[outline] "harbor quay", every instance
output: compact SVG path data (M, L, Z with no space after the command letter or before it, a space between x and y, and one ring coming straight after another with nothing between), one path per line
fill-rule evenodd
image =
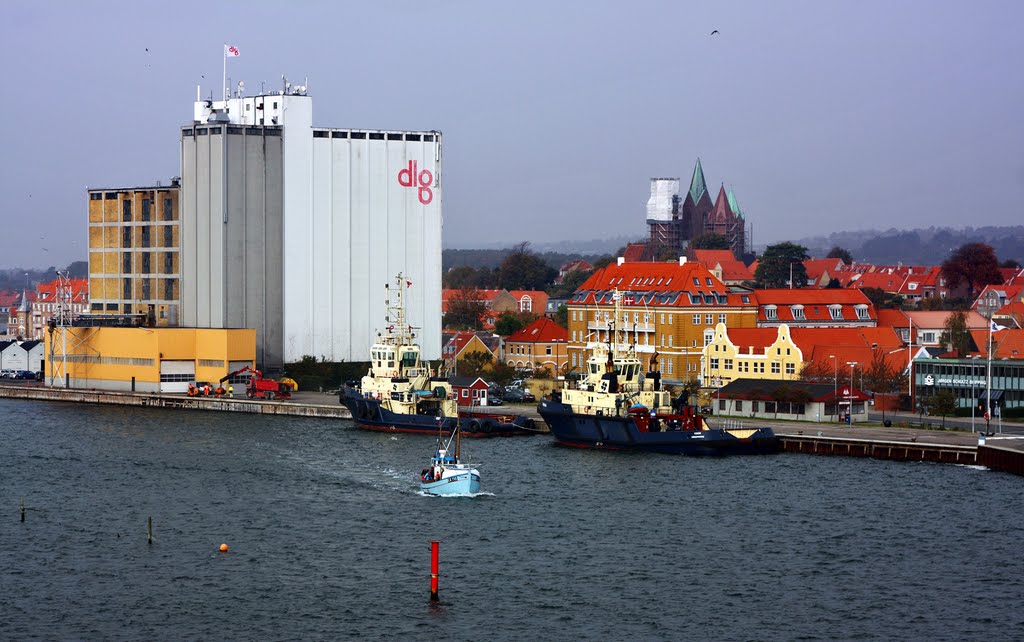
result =
M825 455L985 466L993 470L1024 475L1024 436L1007 434L983 437L976 432L891 427L863 424L852 427L831 423L800 423L757 420L757 425L771 426L782 441L782 453ZM351 419L351 414L332 394L306 391L295 393L289 401L257 400L238 398L190 397L185 395L54 388L24 384L0 385L0 398L214 411L341 419ZM542 424L542 420L534 408L525 406L516 410ZM473 408L482 411L487 408Z

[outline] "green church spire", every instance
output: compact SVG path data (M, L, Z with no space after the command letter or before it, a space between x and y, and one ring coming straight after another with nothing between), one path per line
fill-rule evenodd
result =
M734 214L739 217L742 217L742 212L740 209L737 201L733 191L730 189L727 195L727 199L730 207Z
M702 169L700 160L698 157L694 170L689 192L693 202L697 203L702 195L707 191L705 180Z

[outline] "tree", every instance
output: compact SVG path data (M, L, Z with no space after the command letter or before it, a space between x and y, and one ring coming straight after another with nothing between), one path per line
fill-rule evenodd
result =
M491 353L482 351L472 351L467 353L462 357L458 359L456 370L459 376L463 376L472 378L481 377L488 368L493 363L493 356Z
M957 350L962 357L970 352L972 340L968 327L967 314L961 309L950 314L945 321L943 331L940 337L940 344L948 346L950 350Z
M833 246L825 258L840 258L845 264L849 265L853 263L853 257L849 251L839 246Z
M568 328L568 310L566 304L561 304L557 309L552 319L555 323L563 328Z
M584 270L574 270L565 275L562 283L551 287L548 291L549 296L555 298L568 298L588 279L592 272Z
M1001 268L1019 269L1023 266L1019 262L1013 259L1007 259L1000 263Z
M884 394L892 393L905 388L906 384L906 376L902 370L892 365L892 363L880 349L874 349L872 356L872 360L862 372L864 386L867 390Z
M495 322L495 333L503 337L507 337L525 327L538 318L538 315L527 312L504 312L498 316Z
M475 329L480 325L480 321L487 310L486 304L483 300L483 294L476 288L467 287L458 290L449 298L447 311L444 316L444 327L451 329Z
M942 418L942 428L945 429L945 416L955 414L957 407L957 396L950 390L942 390L934 395L929 406L931 414L939 414Z
M723 235L712 233L708 233L696 237L692 240L690 245L691 249L718 250L726 250L731 249L731 245L729 239Z
M968 291L968 298L973 300L977 289L986 285L1002 283L1003 279L994 250L990 245L975 242L966 244L957 249L941 266L942 272L949 283L950 287L954 288L961 284L966 284Z
M788 286L792 275L792 286L797 287L806 284L807 280L806 268L803 263L809 256L805 247L789 242L785 242L774 245L768 246L761 258L755 274L756 283L759 288L779 288Z
M810 361L804 364L800 372L800 380L805 382L814 383L835 383L836 379L836 373L834 364L830 362L816 361Z
M556 269L546 264L540 256L530 251L528 243L521 243L508 255L502 263L498 274L498 287L510 290L543 290L559 274Z

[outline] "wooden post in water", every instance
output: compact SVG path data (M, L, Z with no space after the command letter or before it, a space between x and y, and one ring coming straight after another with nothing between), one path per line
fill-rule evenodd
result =
M434 539L431 543L431 555L432 559L431 564L431 579L430 600L434 602L439 600L438 592L439 574L439 541Z
M23 496L21 500L20 515L20 520L21 522L25 522L26 516L25 503L24 498Z
M150 515L148 518L148 544L152 544L153 540L152 527L152 518Z

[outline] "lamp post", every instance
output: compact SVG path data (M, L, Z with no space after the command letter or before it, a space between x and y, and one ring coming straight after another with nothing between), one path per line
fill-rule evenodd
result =
M837 392L838 370L836 356L834 355L828 355L833 360L834 366L834 388L833 401L837 422L838 424L838 405Z
M852 428L853 420L853 394L854 372L855 367L858 365L858 362L846 362L850 367L850 378L849 399L848 422Z

